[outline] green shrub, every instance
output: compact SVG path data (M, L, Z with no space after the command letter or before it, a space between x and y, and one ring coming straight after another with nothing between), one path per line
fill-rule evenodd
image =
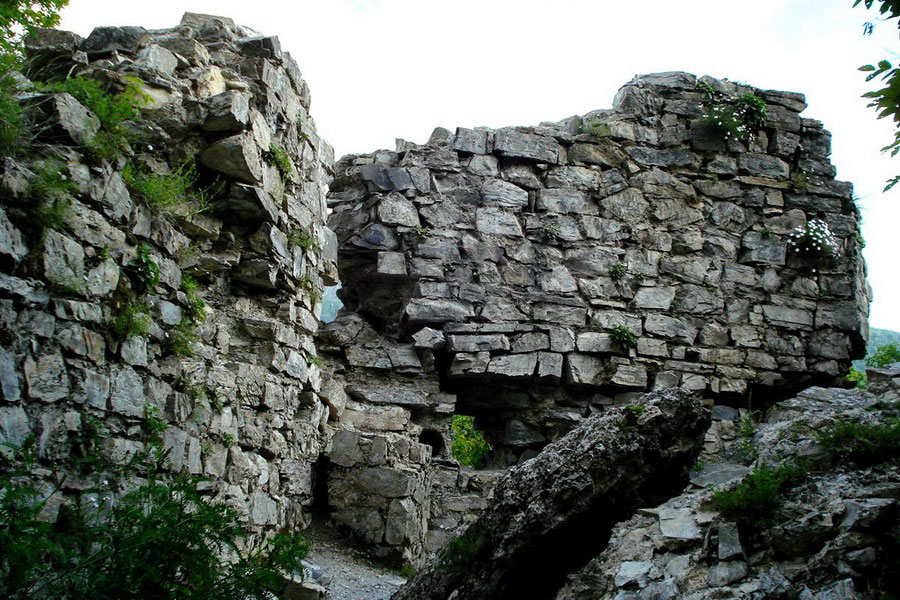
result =
M302 228L294 228L288 237L289 243L305 250L310 249L315 252L319 250L319 245L313 233Z
M439 568L446 569L458 569L479 559L484 552L488 549L488 540L482 537L480 537L473 541L466 538L465 534L461 537L455 537L450 539L447 545L441 552L439 563Z
M179 324L168 332L168 349L175 355L181 357L189 357L194 355L194 345L199 339L196 324L188 317L184 317Z
M59 229L63 226L64 216L72 201L72 196L77 190L77 186L63 173L64 165L58 161L48 159L39 163L34 169L34 177L29 183L29 195L35 210L36 224L43 229Z
M608 270L609 277L615 281L618 281L624 278L627 272L627 268L625 264L617 262L611 265Z
M130 261L126 267L126 271L129 275L135 288L138 293L146 293L154 290L156 286L160 283L160 270L159 265L155 262L150 254L152 248L146 243L138 245L135 258Z
M900 418L893 417L884 424L874 425L867 425L856 422L842 421L829 430L816 432L817 439L835 460L848 460L861 465L868 465L877 464L900 456Z
M557 225L553 223L542 223L538 230L538 234L544 242L554 242L560 239L561 231Z
M178 477L172 482L162 482L152 475L141 486L112 500L113 491L103 487L96 492L104 501L63 502L55 524L41 519L41 511L59 491L43 492L28 479L28 465L19 460L0 475L0 595L11 600L38 598L124 598L218 600L264 599L283 590L281 575L303 571L301 562L310 546L300 535L279 534L267 540L250 540L240 521L240 513L201 494L197 491L198 478Z
M273 142L269 145L269 157L279 172L282 180L286 182L289 178L293 168L292 162L289 156L285 150Z
M607 137L611 135L610 124L598 121L594 121L583 126L583 132L596 137Z
M415 238L424 239L433 233L432 232L431 228L424 226L418 225L412 227L405 232Z
M629 405L625 405L625 409L629 414L635 418L639 417L646 411L647 407L644 405L634 404Z
M637 338L633 331L629 327L622 325L617 325L612 328L610 334L613 342L621 348L622 350L627 351L637 346Z
M452 439L451 444L451 455L460 465L478 468L483 466L491 449L482 432L474 427L474 418L470 416L457 414L453 416L451 428Z
M137 167L128 162L122 170L122 176L130 190L140 196L149 207L157 211L169 211L190 201L195 199L201 207L195 212L201 212L209 206L209 191L195 188L199 177L193 157L190 157L170 173L155 173L143 168Z
M752 527L760 527L769 524L781 502L784 491L798 484L806 474L806 470L801 466L791 463L787 463L774 467L762 466L755 469L731 490L716 492L713 497L714 506L725 516L733 519L741 524Z
M884 345L880 346L870 355L865 358L866 365L878 368L882 368L894 363L900 362L900 351L894 343Z
M63 81L44 85L43 89L50 92L71 94L97 116L103 128L88 145L88 150L99 158L109 159L120 155L134 139L134 135L125 127L125 122L137 120L140 116L140 107L148 101L148 97L142 92L138 79L132 76L126 78L127 83L124 91L117 94L107 92L98 80L78 76Z
M126 88L123 92L116 94L106 91L98 80L90 78L78 76L54 83L44 85L44 90L56 93L69 93L97 116L102 127L111 132L119 131L126 121L134 120L140 117L140 106L146 102L147 98L142 92L137 80L133 77L127 80Z
M857 389L866 389L868 385L867 374L863 371L858 370L851 366L849 372L845 378L847 381L853 383Z
M198 283L191 275L182 275L182 289L184 290L187 300L186 314L191 322L196 325L202 322L207 318L205 301L197 294Z
M120 341L125 341L133 337L145 337L148 333L152 322L147 305L139 302L125 304L112 321L111 330L116 339Z

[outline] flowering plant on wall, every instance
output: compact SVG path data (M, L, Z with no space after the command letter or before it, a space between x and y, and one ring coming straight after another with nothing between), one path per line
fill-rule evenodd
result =
M813 219L806 224L795 228L788 236L788 247L793 253L812 260L817 264L837 254L840 248L840 243L825 221L818 219Z
M768 108L764 100L753 93L746 93L737 98L731 98L716 90L707 83L700 81L697 86L704 96L700 105L704 112L703 121L708 125L720 130L726 139L733 139L744 140L751 137L765 124L768 112Z

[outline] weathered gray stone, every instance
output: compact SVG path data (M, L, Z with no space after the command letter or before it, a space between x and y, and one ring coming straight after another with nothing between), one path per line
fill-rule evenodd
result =
M111 381L110 406L113 411L126 416L143 418L146 404L143 380L131 367L113 368Z
M539 162L558 163L561 149L558 143L554 139L520 132L510 129L503 129L496 133L494 139L494 152L504 156L524 158L534 160Z
M547 211L551 213L567 214L571 213L580 214L596 215L599 211L598 206L592 201L587 193L581 191L559 188L561 189L543 189L538 192L536 205L538 209Z
M532 332L521 335L513 340L511 346L512 353L523 353L549 349L550 345L548 334L541 332Z
M644 329L648 333L668 338L676 339L688 344L693 344L698 332L697 328L681 320L656 314L652 314L647 316L644 323Z
M624 561L621 566L615 577L615 586L621 588L635 586L643 589L649 582L649 575L654 563L646 561Z
M523 237L522 229L515 215L496 208L489 208L481 208L476 211L476 227L479 232L487 234L492 234L516 237Z
M410 324L439 323L463 320L474 317L474 311L470 303L457 301L436 299L414 299L406 306L405 313Z
M668 310L670 307L675 297L676 289L672 287L661 288L653 287L651 288L642 288L637 291L634 297L635 307L643 309L655 309Z
M537 364L537 353L529 353L525 354L517 354L492 357L485 372L491 374L515 379L532 377L535 371Z
M390 276L406 276L407 274L405 257L403 253L395 252L379 252L378 254L376 270L379 275Z
M566 355L564 370L565 382L577 385L597 385L601 383L604 376L604 361L596 357L590 355L577 353L571 353Z
M721 522L718 527L718 543L717 556L720 561L726 561L743 555L743 548L741 543L737 524L733 522Z
M751 175L768 177L785 178L789 176L790 172L790 168L788 164L778 158L765 154L751 153L741 154L738 158L738 166L741 171Z
M424 348L432 350L437 350L442 348L446 345L446 340L442 332L428 327L424 327L412 336L417 348Z
M360 175L363 180L369 182L374 189L381 191L389 191L396 190L401 191L413 188L414 184L407 169L390 167L383 164L376 163L360 166Z
M83 290L85 286L84 250L77 242L55 231L48 231L45 236L43 259L44 271L46 278L56 285L68 290L77 291Z
M12 452L9 446L16 447L21 447L32 433L28 418L24 409L20 406L15 406L4 406L0 407L0 453L6 454Z
M697 524L691 511L688 509L661 508L658 513L660 529L664 537L680 540L695 540L702 539L702 533Z
M762 310L767 321L779 326L791 328L810 328L813 324L813 314L806 310L774 305L763 305Z
M263 166L260 151L252 136L248 134L238 134L215 142L202 152L199 157L200 161L207 167L243 182L251 184L261 182L263 175Z
M447 339L447 350L450 352L473 352L486 351L509 350L511 346L507 337L501 334L488 334L486 335L449 335Z
M606 333L588 332L578 334L576 338L576 346L579 352L596 353L601 353L612 352L618 348L613 340L611 335Z
M609 382L618 386L627 388L646 389L648 382L647 371L644 367L637 365L619 365L615 370Z
M69 392L69 382L64 361L61 354L57 351L34 358L27 356L23 364L23 369L29 397L46 402L56 402L68 396Z
M455 136L451 145L452 149L462 152L476 154L487 154L487 132L463 128L457 128Z
M20 377L17 373L15 357L8 351L4 348L0 346L0 391L3 395L3 399L7 402L17 402L21 397Z
M152 44L139 51L135 63L150 69L165 77L171 77L178 65L178 61L175 55L169 50L157 44Z
M149 40L149 34L144 28L132 26L116 27L105 26L94 28L90 35L82 42L81 49L90 54L102 54L113 50L130 54L135 54L139 48Z
M397 406L385 406L371 407L354 402L348 402L341 418L342 422L363 430L388 431L403 431L409 421L409 412L401 407Z
M71 141L82 146L89 144L100 130L100 122L98 118L71 95L67 93L59 93L44 96L40 96L30 101L31 111L41 115L47 124L39 133L39 137L48 141Z
M24 242L22 234L9 220L4 210L0 207L0 256L5 257L5 259L17 263L28 253L28 249Z
M357 237L353 239L353 244L360 247L375 250L396 250L399 246L399 242L393 231L389 228L379 223L372 223L362 230Z
M358 477L358 483L362 489L369 493L386 498L398 498L410 495L413 491L415 483L415 473L402 470L377 467L364 470Z
M486 205L493 205L504 208L520 209L528 205L528 192L512 183L497 179L487 179L482 186L482 194L483 200Z
M725 586L740 580L747 576L749 571L746 563L742 561L733 561L731 562L720 562L710 567L708 578L708 582L710 586L717 587Z
M250 119L249 101L246 95L240 92L231 90L207 99L205 103L209 111L207 119L202 126L204 130L216 132L235 132L243 130L248 126Z
M646 220L649 205L640 191L634 188L630 188L603 199L601 204L607 216L620 220L628 224L636 224Z

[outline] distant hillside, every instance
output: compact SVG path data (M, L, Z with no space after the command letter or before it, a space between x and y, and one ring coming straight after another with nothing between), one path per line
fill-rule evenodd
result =
M867 355L871 355L878 347L893 343L900 349L900 332L884 329L870 328L870 337L867 349ZM865 369L864 360L858 360L853 362L854 368L861 370Z

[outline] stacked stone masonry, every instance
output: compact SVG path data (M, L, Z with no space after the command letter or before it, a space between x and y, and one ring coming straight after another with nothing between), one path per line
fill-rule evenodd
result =
M131 146L119 156L104 160L89 150L100 121L70 94L40 92L29 80L21 79L21 101L36 108L38 137L26 151L3 162L0 195L0 319L1 443L20 446L33 435L47 489L62 485L54 504L98 483L72 462L95 450L115 465L124 464L147 447L146 419L160 419L168 469L206 477L205 490L239 510L253 530L305 526L313 499L313 466L323 449L329 411L320 394L323 384L313 337L318 328L317 305L324 286L336 282L336 240L324 225L326 188L333 168L333 150L318 137L309 114L310 94L292 57L280 51L277 39L261 37L221 17L186 14L179 27L150 32L138 27L100 27L84 40L72 33L46 30L29 39L27 48L40 77L56 81L68 75L97 79L114 94L136 84L145 96ZM170 210L153 210L122 179L126 164L166 174L195 161L200 185L215 184L208 207L184 197ZM38 171L51 159L61 164L58 180L74 183L57 227L36 228ZM149 312L148 333L118 339L110 325L129 306L144 304ZM135 283L133 265L141 244L149 260L159 266L160 282L143 293ZM274 144L286 153L292 167L282 175L270 155ZM207 315L194 329L185 323L199 297ZM173 337L183 333L188 347L173 351ZM190 274L199 284L190 294L181 283Z
M458 411L475 415L492 440L500 466L528 457L604 405L627 402L646 390L676 387L712 397L746 400L752 393L769 403L811 383L834 384L847 372L851 359L864 353L869 297L859 240L859 219L850 184L834 181L829 134L819 122L799 116L806 104L801 94L762 90L706 77L699 80L730 99L753 91L767 103L766 123L748 140L728 139L705 120L698 79L684 72L638 76L617 93L613 108L529 128L435 130L425 146L399 141L397 149L341 158L329 194L329 225L338 235L342 301L388 336L413 341L433 358L444 389L456 394ZM839 246L831 257L818 263L788 245L789 234L815 220L827 223ZM617 330L635 335L633 349L617 341Z
M806 104L798 94L755 90L768 104L769 121L750 141L724 141L703 124L696 78L680 73L637 77L619 92L611 109L531 128L437 130L425 146L400 141L398 150L342 158L338 165L309 115L310 94L297 65L278 43L223 18L188 13L173 30L99 27L87 38L45 29L27 41L33 81L20 77L20 99L38 128L27 150L3 161L0 183L0 444L20 445L33 438L47 490L63 482L48 510L92 487L104 473L87 474L75 465L88 454L122 465L148 448L147 423L159 421L168 469L206 477L205 490L239 510L254 531L306 526L315 502L328 508L331 519L381 554L419 564L475 518L503 468L527 460L607 405L634 402L647 390L673 388L725 398L837 380L864 347L869 294L857 236L859 220L849 185L834 181L828 160L830 136L818 123L798 116ZM71 94L47 92L37 81L61 81L70 75L95 79L112 92L139 89L142 117L128 124L131 144L116 156L102 158L95 145L102 121ZM210 201L191 196L166 209L154 207L126 180L135 167L162 176L191 166ZM450 458L450 423L455 413L474 414L493 445L490 471L463 470ZM814 218L826 222L841 244L831 260L816 266L789 251L785 236ZM41 218L39 187L53 162L68 193L56 224ZM319 332L318 307L324 287L338 282L338 256L346 313ZM112 323L136 305L148 310L147 333L116 335ZM157 264L161 281L142 291L134 264ZM706 82L730 98L752 89L706 78ZM636 335L636 347L626 349L612 336L616 326Z

